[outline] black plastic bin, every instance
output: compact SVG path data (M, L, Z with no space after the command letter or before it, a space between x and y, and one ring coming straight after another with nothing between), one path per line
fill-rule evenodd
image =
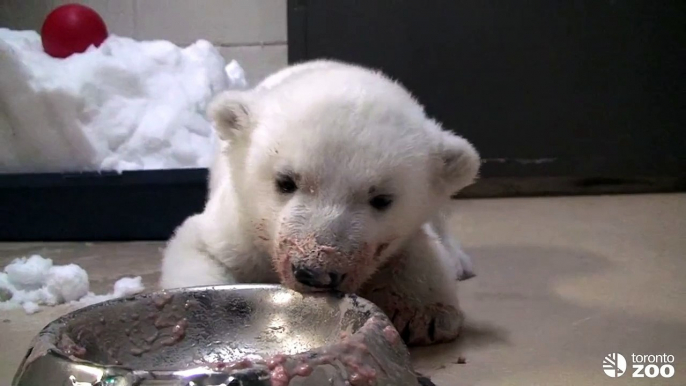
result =
M167 240L186 217L202 211L207 192L207 169L176 169L170 170L64 174L30 174L0 175L0 241L112 241ZM546 165L523 165L515 163L486 164L482 168L482 179L459 194L460 198L469 198L624 193L669 192L686 190L685 178L614 178L600 177L570 178L562 174L556 174Z
M0 241L98 241L163 240L168 238L176 227L189 215L202 210L206 194L207 169L202 169L143 171L66 174L32 174L0 175Z

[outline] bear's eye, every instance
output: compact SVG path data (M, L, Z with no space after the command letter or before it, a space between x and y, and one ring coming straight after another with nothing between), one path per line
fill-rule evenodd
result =
M393 197L390 195L377 195L370 200L369 203L372 207L380 211L386 210L391 205L393 201Z
M276 178L276 184L278 191L284 194L291 194L295 192L298 188L296 183L292 177L288 175L279 174Z

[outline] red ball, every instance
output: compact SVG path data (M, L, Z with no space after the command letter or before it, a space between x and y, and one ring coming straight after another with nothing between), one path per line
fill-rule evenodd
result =
M41 30L42 44L46 53L57 58L65 58L76 53L82 53L92 45L99 47L108 35L107 27L100 15L91 8L78 4L68 4L56 8L47 16Z

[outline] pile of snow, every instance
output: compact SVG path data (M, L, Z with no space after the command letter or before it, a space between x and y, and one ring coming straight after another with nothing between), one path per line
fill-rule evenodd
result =
M227 65L217 49L209 42L201 40L183 49L167 41L139 41L112 35L99 47L62 59L52 58L43 51L40 35L33 31L15 31L0 27L0 173L17 172L49 172L107 170L133 170L208 167L216 137L205 115L206 105L215 94L226 89L238 89L247 87L243 71L235 60Z
M4 272L0 272L0 310L23 307L26 312L30 314L40 311L40 306L54 306L59 304L70 303L80 306L90 305L112 299L132 295L141 292L145 289L141 282L141 277L129 278L123 278L115 283L113 292L105 295L96 295L89 291L89 281L87 272L76 264L72 264L60 266L54 265L51 259L47 259L37 255L16 259L5 268Z

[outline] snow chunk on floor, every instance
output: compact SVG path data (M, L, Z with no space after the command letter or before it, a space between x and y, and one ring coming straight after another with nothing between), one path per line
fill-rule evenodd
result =
M113 292L105 295L95 295L90 293L78 301L79 305L83 306L98 303L117 298L131 296L143 291L144 287L142 283L142 277L137 277L129 278L125 277L115 282Z
M117 281L112 292L105 295L96 295L89 291L89 280L87 272L79 266L75 264L59 266L53 265L52 259L47 259L37 255L16 259L5 268L4 272L0 272L0 310L23 307L26 313L31 314L39 311L42 306L54 306L60 304L68 303L78 306L84 306L139 293L144 290L141 277L126 277Z
M46 281L52 266L52 260L43 258L37 255L33 255L28 258L24 258L16 259L5 268L8 282L15 287L27 290L34 290L40 288Z
M54 295L57 303L62 303L76 301L88 294L89 288L89 281L87 272L76 264L71 264L63 266L56 266L52 267L46 285L48 292Z
M85 52L62 59L53 58L43 51L40 36L35 31L14 31L0 27L0 172L54 172L98 170L133 170L208 167L217 138L205 114L206 106L214 95L226 89L239 89L247 87L243 71L235 60L227 65L217 49L204 39L182 49L169 41L140 41L112 35L98 48L92 47Z

